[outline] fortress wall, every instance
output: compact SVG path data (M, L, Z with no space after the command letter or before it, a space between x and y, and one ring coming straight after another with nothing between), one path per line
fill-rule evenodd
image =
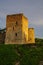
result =
M35 37L34 28L28 28L28 19L21 13L19 14L17 14L7 15L6 22L6 33L5 44L24 44L31 43L35 43Z
M35 43L35 35L34 28L28 28L28 43Z
M24 15L22 18L22 36L25 42L25 44L28 40L28 20Z
M5 42L5 34L7 33L3 32L3 34L1 31L0 36L0 44L4 44Z
M6 34L5 45L6 43L9 44L16 44L17 42L17 44L22 42L22 14L17 14L15 15L8 15L7 18L6 25L7 31L6 29Z

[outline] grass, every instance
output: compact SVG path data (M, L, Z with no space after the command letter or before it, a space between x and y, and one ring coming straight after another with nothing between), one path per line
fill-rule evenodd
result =
M6 45L2 44L4 45L0 45L0 65L15 65L18 61L19 63L19 65L39 65L39 62L42 61L43 61L43 46L39 46L35 45L37 46L29 45Z

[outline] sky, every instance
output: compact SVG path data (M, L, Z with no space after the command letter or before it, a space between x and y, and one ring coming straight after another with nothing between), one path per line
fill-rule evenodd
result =
M23 13L28 19L28 24L29 22L28 27L33 27L35 30L35 37L39 38L43 38L43 0L0 0L0 28L5 28L6 26L6 17L9 13L9 15L12 14Z

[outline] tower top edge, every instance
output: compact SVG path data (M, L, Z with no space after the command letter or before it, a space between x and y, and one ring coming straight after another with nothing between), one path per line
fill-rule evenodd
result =
M7 17L10 16L22 16L26 19L29 19L22 13L18 13L16 14L11 14L7 15Z

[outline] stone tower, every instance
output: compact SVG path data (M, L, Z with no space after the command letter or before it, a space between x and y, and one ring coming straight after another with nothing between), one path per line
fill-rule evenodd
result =
M28 42L28 19L21 13L19 14L7 15L6 24L6 33L5 44L23 44L27 42Z
M35 37L34 28L28 28L28 43L35 43Z

